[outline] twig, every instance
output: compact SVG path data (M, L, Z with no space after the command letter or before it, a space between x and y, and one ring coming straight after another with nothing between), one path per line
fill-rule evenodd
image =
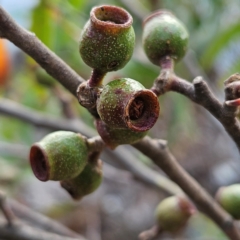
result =
M153 170L147 167L137 159L136 158L126 147L122 146L120 146L112 152L113 151L108 150L109 154L111 154L115 160L119 162L125 169L129 171L138 179L157 188L162 190L168 194L172 195L177 194L182 192L182 190L178 187L176 183L173 182L164 176Z
M101 152L106 146L104 142L103 141L100 136L97 136L87 139L88 148L90 152L96 151Z
M21 105L13 101L5 99L0 99L0 113L16 118L35 125L37 126L49 128L53 130L66 130L75 132L79 132L88 137L93 136L95 135L95 131L93 130L87 125L81 121L77 119L66 120L64 119L59 119L40 113L29 108Z
M31 240L41 240L46 239L61 240L65 239L66 240L73 240L72 236L76 238L73 239L86 240L86 239L62 225L40 214L35 212L20 204L13 200L7 200L4 194L0 193L0 209L2 210L3 214L6 219L8 224L0 223L0 238L8 239ZM34 223L39 227L47 231L47 232L34 228L22 223L21 221L16 219L13 212L17 212L16 216L20 216L23 219L27 218L31 225Z
M5 218L6 218L8 227L13 226L13 225L15 218L13 213L11 209L6 200L6 196L2 193L0 191L0 208Z
M1 156L8 156L17 157L19 159L26 160L28 157L29 147L26 146L21 144L13 144L5 142L0 141L0 150Z
M76 118L76 114L73 108L72 104L73 96L69 94L68 94L62 89L57 85L55 85L52 89L53 92L57 97L58 98L61 105L62 111L64 116L68 119L72 119Z
M230 215L222 209L208 193L178 164L175 158L169 151L167 147L157 140L154 140L148 137L146 137L132 146L136 148L151 159L157 165L176 183L177 183L186 194L186 195L190 197L197 206L199 210L203 212L213 220L225 233L230 239L235 240L240 239L240 234L237 228L235 223Z
M225 129L235 142L240 151L240 125L239 121L236 117L237 107L232 107L225 104L221 104L216 98L208 87L205 81L200 77L198 77L193 80L193 84L188 83L187 81L176 77L174 80L170 90L182 93L184 95L189 98L194 102L202 106L206 109L223 125Z
M25 52L35 60L40 65L53 77L56 79L67 89L76 97L76 89L80 83L85 81L73 70L65 63L54 53L45 46L35 35L35 34L28 31L19 26L5 10L0 6L0 37L5 38L9 40Z
M10 206L12 210L16 216L17 217L27 222L32 224L41 229L47 231L63 236L72 237L83 239L83 237L71 230L59 223L39 213L34 211L27 207L12 199L8 200Z
M182 193L182 190L174 183L170 181L165 177L161 175L149 168L148 168L143 164L139 161L135 159L131 153L126 148L123 150L118 148L113 152L107 150L109 155L113 155L115 160L116 158L120 159L120 164L124 166L127 170L134 174L136 178L154 186L159 188L169 194L177 194ZM101 151L104 146L105 148L105 144L99 135L90 139L88 139L88 143L90 147L90 149L99 150ZM160 140L162 144L166 144L166 141ZM122 148L124 148L123 145Z
M47 232L31 227L20 222L10 227L6 227L6 225L0 221L0 238L6 240L17 240L15 239L22 240L45 240L49 239L54 240L87 240L84 238L72 238L64 236L64 237L61 236L56 234Z
M180 78L181 77L176 76L172 68L163 68L158 78L154 81L153 90L157 95L161 95L167 92L172 91L177 92L187 97L194 102L200 105L210 112L223 126L227 132L232 138L240 151L240 121L236 118L237 110L237 106L229 106L224 103L220 103L218 99L214 95L209 88L206 82L200 77L196 77L193 81L193 83L190 83L184 79Z
M160 227L158 225L154 225L153 227L148 230L145 231L139 234L139 240L151 240L156 239L156 236L157 238L159 234L160 236L161 231Z

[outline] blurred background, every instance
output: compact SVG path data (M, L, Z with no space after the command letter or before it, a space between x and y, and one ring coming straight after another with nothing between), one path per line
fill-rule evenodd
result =
M14 108L13 101L33 111L60 119L74 119L80 119L86 123L91 131L95 131L92 116L80 106L76 100L55 81L49 77L33 60L7 41L0 39L0 191L26 205L61 222L70 228L80 233L90 240L117 240L124 239L135 240L140 232L152 226L154 222L154 210L159 201L168 195L165 192L134 177L114 156L105 155L101 157L106 163L104 167L104 181L99 189L79 202L74 202L57 182L42 183L34 177L28 163L29 146L53 130L33 125L4 113L3 108ZM141 44L142 20L151 12L161 8L170 10L185 24L190 34L189 49L184 59L176 65L176 74L190 81L200 74L206 80L215 94L220 100L224 101L223 83L230 75L239 71L240 67L240 11L239 0L200 0L171 0L107 0L103 1L91 0L51 0L0 0L0 3L20 25L35 33L37 37L85 79L89 78L91 69L83 63L78 52L78 42L81 30L88 19L91 8L96 5L109 4L120 6L130 12L133 17L136 36L136 44L133 57L123 70L107 74L106 82L119 77L128 77L139 81L146 87L150 87L159 73L159 69L150 63L143 52ZM159 120L149 134L151 137L166 139L172 152L183 167L202 185L213 195L220 186L232 184L240 181L240 157L236 146L218 122L207 112L184 97L175 93L168 93L160 98L161 111ZM206 216L199 214L191 218L187 228L176 237L170 235L160 239L227 239ZM162 174L150 161L139 153L129 148L132 158ZM22 111L18 104L17 109ZM131 162L131 158L125 160Z

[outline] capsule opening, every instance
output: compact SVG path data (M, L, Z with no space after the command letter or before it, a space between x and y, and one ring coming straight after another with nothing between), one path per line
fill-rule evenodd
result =
M129 108L129 112L130 120L134 120L133 121L138 119L141 118L144 112L145 108L144 103L144 99L140 98L142 97L137 97L137 98L133 100Z
M93 8L90 15L91 15L91 19L99 24L105 25L106 24L115 26L117 25L121 25L121 27L130 27L132 23L132 18L130 14L128 12L121 8L113 6L106 5L102 5L104 6L101 6Z
M158 99L156 95L156 94L149 90L142 90L138 92L130 99L126 108L125 114L125 118L127 126L133 130L142 132L148 130L153 127L157 120L159 115L159 111L160 109Z
M48 162L45 155L43 150L39 146L35 145L34 144L31 148L30 153L30 161L31 167L35 176L40 180L43 181L47 181L49 177L49 169Z

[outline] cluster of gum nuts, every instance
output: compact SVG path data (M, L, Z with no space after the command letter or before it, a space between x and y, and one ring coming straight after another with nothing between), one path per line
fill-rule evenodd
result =
M113 149L121 144L130 144L139 140L147 134L148 130L152 128L159 116L159 105L158 98L153 91L146 89L138 81L128 78L116 79L103 86L102 82L107 72L114 71L124 67L130 59L133 53L135 38L131 15L124 9L114 6L106 5L95 7L91 10L90 17L82 32L80 40L80 54L84 62L93 69L90 79L84 84L94 96L91 107L86 99L78 101L85 107L94 108L96 128L106 145ZM60 182L62 187L75 199L80 199L98 188L102 180L102 163L98 154L91 152L85 137L78 133L63 131L58 131L48 135L39 142L32 145L30 152L30 161L33 172L38 179L42 181L54 180ZM187 49L188 35L186 28L173 14L167 11L159 11L154 13L144 21L143 34L143 47L147 56L152 63L159 66L161 59L167 56L171 57L174 61L179 61L184 55ZM164 231L174 232L183 227L194 212L194 207L186 197L180 196L173 196L163 200L156 209L156 220ZM235 216L239 217L240 213L235 213L236 206L232 207L229 199L222 189L217 198L221 204Z

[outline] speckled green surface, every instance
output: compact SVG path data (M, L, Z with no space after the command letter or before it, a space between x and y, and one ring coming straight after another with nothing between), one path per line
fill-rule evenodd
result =
M37 144L44 150L46 155L48 156L48 160L50 169L50 173L49 180L60 180L72 178L78 175L82 171L85 166L87 162L88 152L87 146L85 140L79 134L71 132L65 131L57 131L59 132L54 132L48 135Z
M162 14L156 14L152 17L148 19L145 23L143 31L143 38L142 38L144 50L150 61L154 64L159 66L159 63L162 57L169 55L178 62L184 56L187 49L188 39L188 33L184 25L173 15L167 12L163 12Z
M217 195L217 199L221 206L234 217L234 218L239 220L240 218L240 184L236 184L229 186L220 188L219 191L219 193Z
M138 91L145 89L143 85L136 81L132 79L126 78L117 79L112 81L103 87L103 90L97 102L97 110L100 117L106 124L112 127L117 128L126 128L126 124L124 118L124 110L129 101L134 95Z
M164 231L172 232L176 232L177 231L185 225L188 220L190 216L189 213L185 213L181 207L179 206L179 202L178 197L174 196L172 196L167 198L160 202L155 211L155 215L157 222Z
M76 177L72 179L66 180L61 182L61 186L68 191L71 196L75 199L80 199L86 195L90 194L91 193L97 189L100 185L102 181L102 162L99 158L99 160L92 162L88 162L83 171Z
M96 28L89 20L86 24L82 32L80 40L80 44L79 48L80 54L84 62L89 66L96 69L106 72L115 71L125 66L130 59L133 53L135 41L135 34L133 28L131 27L116 31L112 29L104 28Z
M96 123L96 126L99 134L103 140L109 147L113 149L117 147L119 145L126 144L130 144L134 143L142 138L147 135L148 131L142 132L136 132L129 129L119 129L108 127L105 123L100 120L99 119Z

